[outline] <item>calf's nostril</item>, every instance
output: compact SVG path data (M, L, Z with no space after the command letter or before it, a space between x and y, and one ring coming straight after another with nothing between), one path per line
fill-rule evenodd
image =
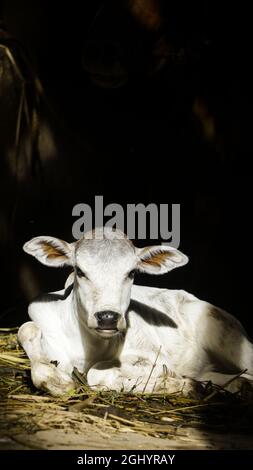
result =
M117 312L109 311L99 311L101 312L96 312L95 316L97 319L99 324L115 324L117 321L119 317L119 315Z

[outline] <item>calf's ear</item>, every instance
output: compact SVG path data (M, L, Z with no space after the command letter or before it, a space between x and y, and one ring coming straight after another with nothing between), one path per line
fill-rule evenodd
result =
M138 270L149 274L163 274L172 270L178 267L185 265L188 261L188 257L178 250L172 247L163 245L154 246L146 247L141 249L137 249L137 253L139 260L137 267Z
M73 244L70 244L60 239L48 236L40 236L32 239L24 244L23 248L25 252L33 256L39 260L43 264L48 266L57 267L61 267L66 265L71 266L73 265L72 257L73 249Z

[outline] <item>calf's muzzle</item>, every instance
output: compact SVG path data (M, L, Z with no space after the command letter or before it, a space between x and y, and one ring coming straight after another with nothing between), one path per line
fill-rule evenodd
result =
M117 329L117 323L120 316L117 312L115 312L108 310L104 310L106 311L100 311L95 313L95 317L96 317L98 325L98 329L104 329L102 330L109 329L107 330Z

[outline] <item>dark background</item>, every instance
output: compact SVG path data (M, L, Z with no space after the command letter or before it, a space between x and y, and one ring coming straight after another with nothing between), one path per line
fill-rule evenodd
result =
M6 0L0 3L3 33L0 42L13 53L16 63L24 76L23 83L11 66L5 49L1 49L0 61L1 232L0 239L2 256L1 325L12 326L24 321L27 301L42 291L61 289L67 274L66 270L53 270L41 265L22 252L22 243L37 235L52 235L71 241L72 214L73 205L82 202L94 205L94 195L104 195L104 204L115 202L125 206L129 203L181 203L181 250L191 258L187 266L161 277L138 276L136 282L161 287L182 288L229 311L238 317L252 336L253 330L248 266L250 266L252 109L250 101L252 52L249 14L242 3L234 6L227 2L209 1L180 1L136 0L64 2ZM23 117L18 146L14 145L20 93L24 82L28 101L28 114L36 116L29 127ZM38 76L45 92L39 98L34 82Z

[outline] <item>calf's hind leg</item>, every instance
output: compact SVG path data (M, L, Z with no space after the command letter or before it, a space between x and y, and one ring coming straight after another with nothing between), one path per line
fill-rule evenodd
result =
M42 334L40 328L33 322L31 321L24 324L19 328L18 335L18 340L29 358L31 363L31 375L32 381L36 388L44 390L54 396L59 396L74 388L74 383L72 380L70 375L55 366L43 353L41 345L41 336Z
M245 390L246 388L253 393L253 377L243 373L241 377L236 377L236 374L232 375L233 374L226 374L215 372L208 372L201 375L199 379L201 382L206 381L210 381L214 384L220 386L226 390L234 393Z

